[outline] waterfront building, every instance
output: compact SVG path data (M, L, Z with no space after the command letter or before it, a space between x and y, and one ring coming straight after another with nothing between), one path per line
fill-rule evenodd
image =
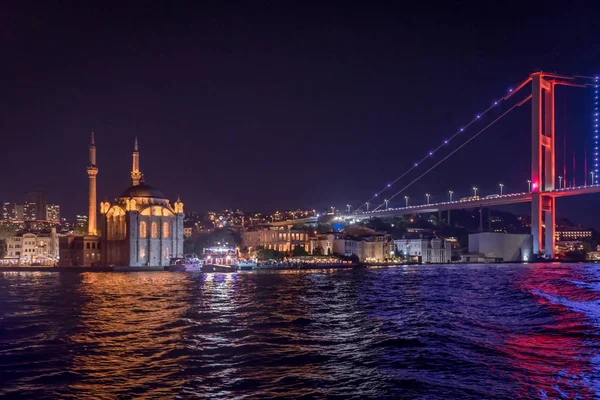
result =
M47 221L59 223L60 221L60 206L57 204L49 204L47 205L46 206L46 216L45 218Z
M490 232L480 232L482 233L469 234L468 241L469 254L478 254L487 258L491 258L506 262L521 261L530 261L532 258L532 248L533 246L532 235L528 234L514 234Z
M555 242L555 252L558 256L569 252L578 251L582 251L584 248L582 240L563 240Z
M59 238L59 246L60 266L72 266L76 267L81 266L96 266L103 265L101 254L101 238L96 235L67 235Z
M395 241L396 250L402 253L406 258L416 258L420 257L423 263L447 263L451 261L452 255L452 242L438 238L434 238L432 239L403 239Z
M284 252L291 252L297 245L309 252L309 247L308 234L302 230L291 229L291 227L285 227L256 228L247 229L241 232L241 243L242 247L246 247L250 252L255 251L259 245L266 249L271 249Z
M335 254L343 256L356 256L362 262L385 262L392 258L394 251L394 245L388 234L378 233L373 233L358 237L339 232L320 234L310 239L310 253L314 255L331 255Z
M24 265L35 263L48 264L46 263L54 264L59 258L59 233L58 235L54 226L47 234L37 233L22 233L6 239L6 257L2 260L6 263Z

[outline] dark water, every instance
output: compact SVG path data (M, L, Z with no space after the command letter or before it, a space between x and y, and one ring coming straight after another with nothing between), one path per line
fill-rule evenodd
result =
M0 273L0 396L26 398L74 398L78 399L215 397L220 398L319 397L463 399L514 398L600 398L600 267L595 265L548 265L430 266L320 272L245 274L122 273Z

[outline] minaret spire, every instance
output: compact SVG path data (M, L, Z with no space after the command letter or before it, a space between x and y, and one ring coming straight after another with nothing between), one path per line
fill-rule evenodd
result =
M89 166L87 167L87 171L89 179L89 189L88 220L88 235L97 235L97 216L96 193L96 176L98 172L98 169L96 165L96 151L94 134L92 131L89 148Z
M135 137L134 146L134 150L132 154L132 167L131 176L133 184L133 186L136 186L140 184L140 180L142 179L142 174L139 169L139 160L138 141L137 137Z

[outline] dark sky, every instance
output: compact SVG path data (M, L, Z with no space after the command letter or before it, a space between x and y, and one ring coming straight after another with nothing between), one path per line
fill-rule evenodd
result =
M600 36L596 11L581 6L510 9L505 3L480 3L480 7L435 7L428 1L418 8L373 2L350 6L350 2L331 3L281 2L195 2L184 4L137 2L138 7L109 6L106 2L90 8L17 3L0 7L0 132L2 143L0 199L20 202L27 189L45 189L48 201L60 203L67 218L87 211L87 147L90 130L97 132L99 200L117 197L130 183L129 176L133 138L139 136L142 168L148 184L158 187L172 200L180 195L188 211L228 208L265 211L276 209L342 207L348 203L357 205L399 174L535 70L595 75L600 69ZM497 183L503 182L507 191L525 190L530 166L530 106L516 110L405 193L422 202L427 191L440 200L449 188L462 198L476 184L484 194L496 191ZM591 126L591 93L584 89L559 89L557 96L557 137L567 134L569 159L576 148L578 181L582 181L584 144L590 150ZM559 201L557 214L600 227L600 216L595 217L599 197L591 196Z

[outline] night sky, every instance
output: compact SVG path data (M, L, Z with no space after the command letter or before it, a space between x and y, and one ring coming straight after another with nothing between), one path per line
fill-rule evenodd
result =
M67 218L87 211L87 149L90 130L97 134L99 200L112 199L130 185L131 152L135 135L140 138L141 168L148 184L161 189L172 201L180 194L187 211L232 208L262 211L281 209L342 207L364 201L535 70L592 75L600 72L600 37L596 12L586 7L534 8L496 6L438 8L427 2L420 8L392 7L390 3L365 2L363 7L349 6L351 2L307 4L288 2L207 2L152 5L144 1L128 8L99 5L91 9L16 3L0 7L0 131L2 147L0 199L20 202L27 190L45 189L48 202L60 203ZM484 195L496 192L498 183L505 183L505 191L526 190L530 164L530 104L514 111L406 192L414 202L424 202L426 192L432 193L432 201L444 199L449 188L462 198L476 184ZM582 182L584 149L591 155L591 90L558 88L556 103L557 141L566 134L569 165L575 149L577 183ZM600 229L599 196L559 199L557 214ZM562 169L562 146L557 154L558 168ZM394 204L402 205L404 193Z

